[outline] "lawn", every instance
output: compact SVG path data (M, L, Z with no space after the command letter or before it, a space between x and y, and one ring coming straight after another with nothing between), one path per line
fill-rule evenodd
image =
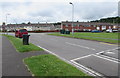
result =
M28 45L23 45L22 39L14 37L15 36L6 35L2 35L5 36L11 41L11 42L17 50L19 52L24 52L37 51L42 51L44 50L40 48L31 43Z
M77 32L73 34L75 35L69 34L71 35L57 33L47 34L50 35L60 36L69 37L76 38L85 39L92 40L105 42L112 43L118 43L118 40L115 39L118 39L118 34L120 33L93 33L89 32L91 33L85 33L81 32L77 33Z
M24 59L24 62L30 70L30 72L32 72L34 76L88 76L88 75L79 70L75 67L74 67L71 65L61 60L55 56L50 54L46 54L48 55L43 55L35 56L27 58Z

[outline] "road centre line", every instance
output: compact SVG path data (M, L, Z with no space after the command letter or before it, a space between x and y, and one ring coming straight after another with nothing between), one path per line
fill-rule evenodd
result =
M92 50L96 50L95 49L83 46L71 43L67 42L64 43L75 46L84 48Z
M38 45L38 47L39 47L51 54L55 55L56 56L62 60L63 60L68 63L73 65L82 70L82 71L87 73L93 76L102 76L102 75L92 70L91 70L84 66L79 64L79 65L73 61L69 61L63 58L52 52Z

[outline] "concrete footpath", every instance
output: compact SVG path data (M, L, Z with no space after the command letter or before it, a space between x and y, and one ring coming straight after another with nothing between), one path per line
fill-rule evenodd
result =
M12 76L14 77L17 76L22 78L26 77L25 78L29 76L29 78L32 78L32 74L28 71L24 63L23 64L23 59L27 57L29 57L43 54L47 54L48 53L43 51L41 52L31 52L21 53L17 52L13 45L11 43L7 38L3 36L2 39L2 78L8 78Z

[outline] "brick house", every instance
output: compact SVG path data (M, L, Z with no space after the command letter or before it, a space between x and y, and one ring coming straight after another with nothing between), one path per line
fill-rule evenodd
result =
M59 23L37 23L23 24L11 24L5 25L5 24L0 27L1 30L14 31L17 29L25 28L26 29L29 31L36 31L40 30L45 31L51 31L63 29L72 31L70 30L72 30L72 22L67 21L63 21ZM74 22L73 25L74 31L86 31L97 30L101 30L101 31L109 29L115 29L119 27L118 25L114 25L110 23L102 23L88 22Z
M115 28L117 28L117 26L109 23L103 23L89 22L73 22L73 27L74 31L85 31L98 30L102 31L105 30ZM61 29L69 30L72 31L72 22L66 21L62 21L61 24Z

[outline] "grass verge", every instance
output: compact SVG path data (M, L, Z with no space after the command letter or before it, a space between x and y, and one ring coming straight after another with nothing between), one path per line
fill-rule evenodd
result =
M76 38L85 39L92 40L105 42L112 43L119 43L117 42L119 41L114 39L118 39L118 34L120 33L85 33L81 32L83 33L79 32L81 33L74 33L74 35L73 37L71 33L70 35L57 33L47 34L49 35L60 36L67 37Z
M87 75L81 71L69 64L68 64L65 62L59 59L55 56L50 54L46 54L48 55L43 55L35 56L27 58L24 59L24 62L30 70L31 72L31 74L32 72L34 76L89 76Z
M5 36L12 42L12 43L19 53L20 52L24 52L37 51L42 51L44 50L40 48L31 43L28 45L23 45L22 39L14 37L15 36L6 35L2 35Z

